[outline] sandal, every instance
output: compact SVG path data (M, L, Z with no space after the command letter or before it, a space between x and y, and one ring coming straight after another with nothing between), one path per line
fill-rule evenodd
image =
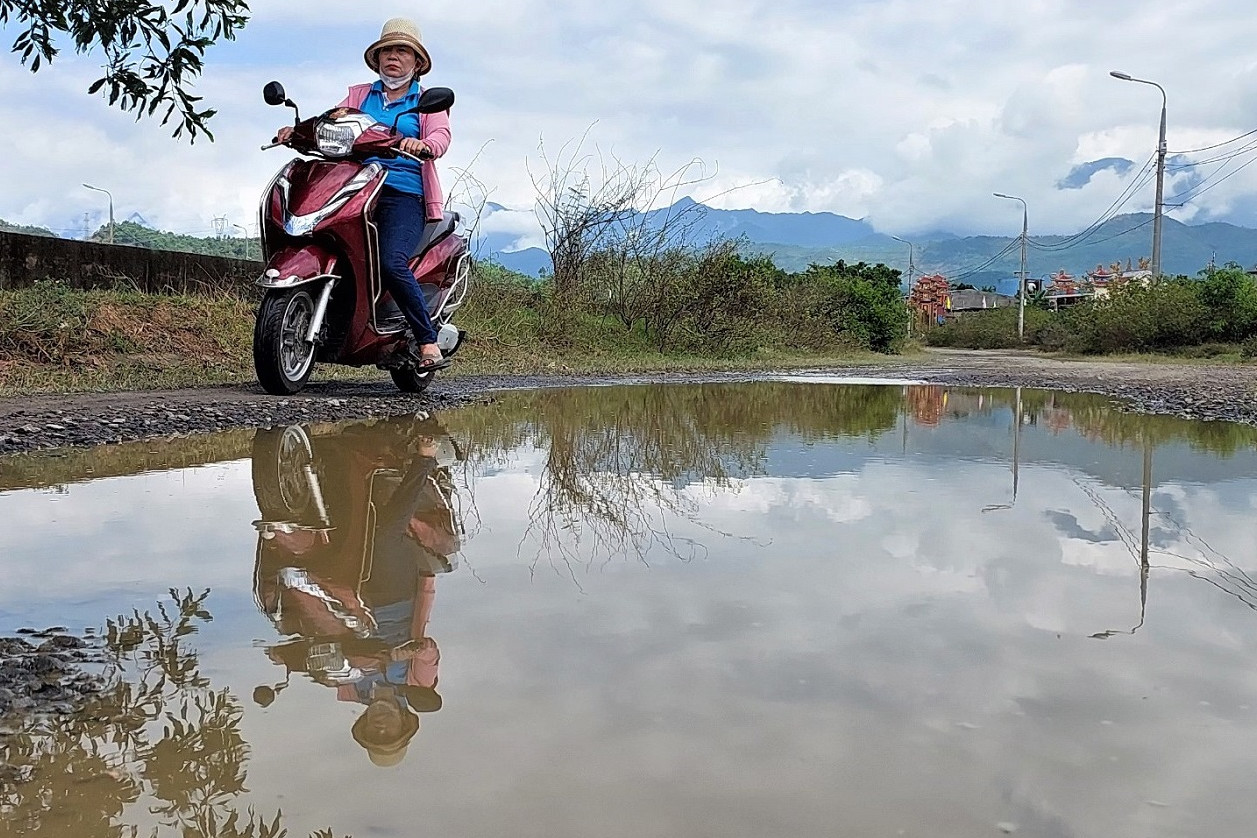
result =
M444 358L440 350L433 345L428 345L433 347L434 351L421 351L419 358L416 364L416 369L425 372L434 372L446 368L451 365L452 361L451 359Z

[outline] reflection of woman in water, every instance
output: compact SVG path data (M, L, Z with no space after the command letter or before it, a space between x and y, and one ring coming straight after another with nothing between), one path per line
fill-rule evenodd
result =
M440 461L436 434L419 436L416 455L395 488L378 471L366 478L373 484L370 497L379 513L365 552L367 563L331 573L286 566L277 573L285 626L303 636L268 650L271 657L291 671L306 671L319 682L336 686L338 699L368 705L351 729L353 736L376 764L391 765L400 761L419 726L418 713L439 710L442 702L437 689L440 654L436 642L426 634L435 595L435 575L453 569L453 557L461 543L450 499L453 490L447 466Z

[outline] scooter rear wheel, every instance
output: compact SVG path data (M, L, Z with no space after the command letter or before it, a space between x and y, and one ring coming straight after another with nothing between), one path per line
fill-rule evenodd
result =
M267 291L260 305L255 324L253 352L257 378L264 390L272 395L290 395L302 390L310 378L314 365L315 346L305 340L315 309L315 304L309 292L303 288L289 289L272 289Z

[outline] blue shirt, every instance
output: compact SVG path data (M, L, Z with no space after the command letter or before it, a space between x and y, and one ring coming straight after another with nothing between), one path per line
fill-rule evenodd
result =
M360 107L362 111L388 126L392 126L398 114L418 105L420 95L418 80L412 82L407 94L392 103L387 100L381 81L375 81ZM401 156L393 158L373 158L369 161L378 163L386 169L386 186L404 193L422 196L423 190L420 163ZM421 121L418 112L403 115L397 123L397 129L404 137L417 138L421 137Z

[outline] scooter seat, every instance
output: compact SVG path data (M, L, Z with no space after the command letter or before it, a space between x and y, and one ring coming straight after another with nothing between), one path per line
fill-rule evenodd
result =
M444 211L441 221L428 221L425 225L424 232L412 256L411 261L422 258L428 251L453 233L460 219L458 212Z

